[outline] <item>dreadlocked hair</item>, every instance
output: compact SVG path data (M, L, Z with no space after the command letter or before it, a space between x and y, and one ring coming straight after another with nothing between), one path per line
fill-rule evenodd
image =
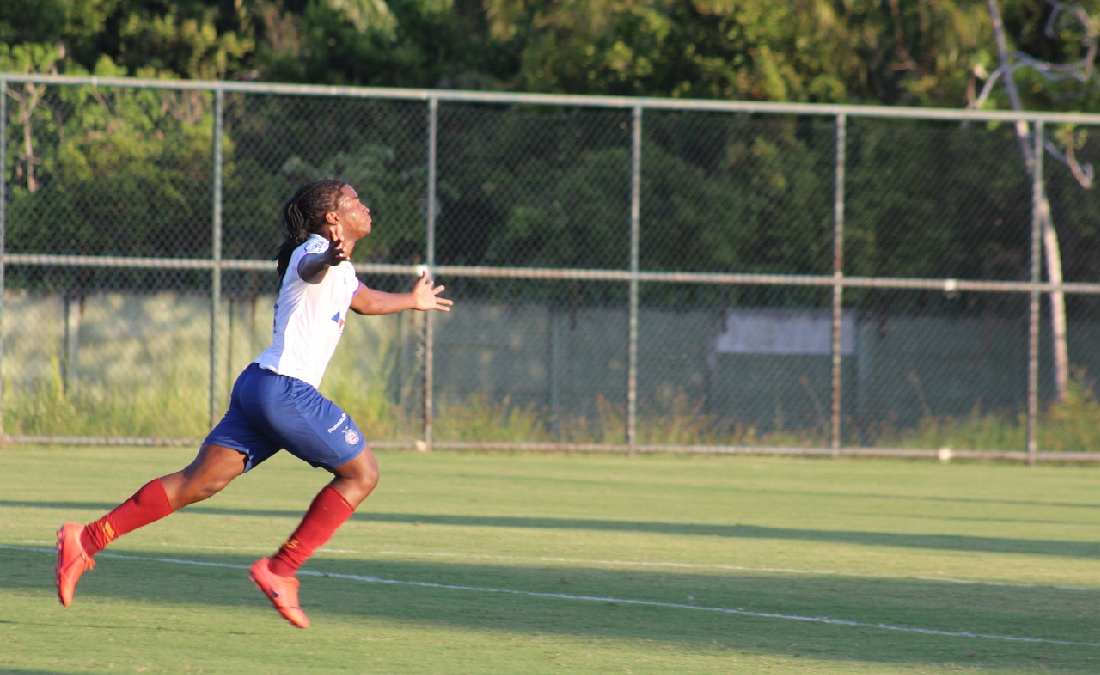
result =
M318 180L300 187L295 193L283 206L283 218L286 229L285 238L279 249L276 257L278 278L282 279L288 267L293 251L326 223L325 217L328 212L337 210L341 191L348 184L338 180Z

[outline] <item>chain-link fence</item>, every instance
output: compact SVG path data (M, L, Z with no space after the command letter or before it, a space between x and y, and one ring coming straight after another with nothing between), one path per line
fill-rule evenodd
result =
M281 204L304 181L333 176L353 183L375 214L374 234L354 251L360 277L372 287L403 291L425 265L457 303L452 313L357 318L347 330L321 389L353 414L375 446L642 452L679 451L1099 459L1096 393L1100 230L1090 167L1075 159L1097 155L1093 116L492 94L0 75L2 303L2 426L5 441L195 442L220 415L237 372L267 345L277 281L273 256L282 239Z

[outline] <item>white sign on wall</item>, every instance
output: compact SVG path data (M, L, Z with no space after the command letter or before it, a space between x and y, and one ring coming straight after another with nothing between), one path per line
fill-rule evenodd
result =
M769 309L734 309L727 312L724 328L716 340L716 351L720 353L803 355L832 355L833 317L829 310ZM855 322L851 311L844 311L841 317L841 354L853 354L855 341Z

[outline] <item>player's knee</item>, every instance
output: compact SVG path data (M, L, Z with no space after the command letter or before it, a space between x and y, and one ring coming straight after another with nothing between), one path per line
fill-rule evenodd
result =
M334 472L340 485L340 492L354 508L373 492L379 480L379 471L377 461L368 448L360 455L346 464L332 471Z
M337 472L340 477L350 482L354 487L354 494L361 500L372 493L374 486L378 485L378 463L370 449L366 449L360 456L355 457L353 461L343 467L343 471Z
M366 450L367 459L358 479L359 486L368 494L375 488L379 481L380 475L377 462L372 453Z
M245 470L244 455L239 451L211 444L204 444L200 449L198 456L184 469L167 478L175 486L173 503L177 508L204 500L218 493Z

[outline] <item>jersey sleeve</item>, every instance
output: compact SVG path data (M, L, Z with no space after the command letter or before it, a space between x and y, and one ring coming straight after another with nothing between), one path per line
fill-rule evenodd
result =
M310 254L316 254L325 252L329 245L329 241L317 235L313 235L305 242L296 248L292 254L284 277L284 281L297 281L301 279L298 273L298 267L303 257Z

